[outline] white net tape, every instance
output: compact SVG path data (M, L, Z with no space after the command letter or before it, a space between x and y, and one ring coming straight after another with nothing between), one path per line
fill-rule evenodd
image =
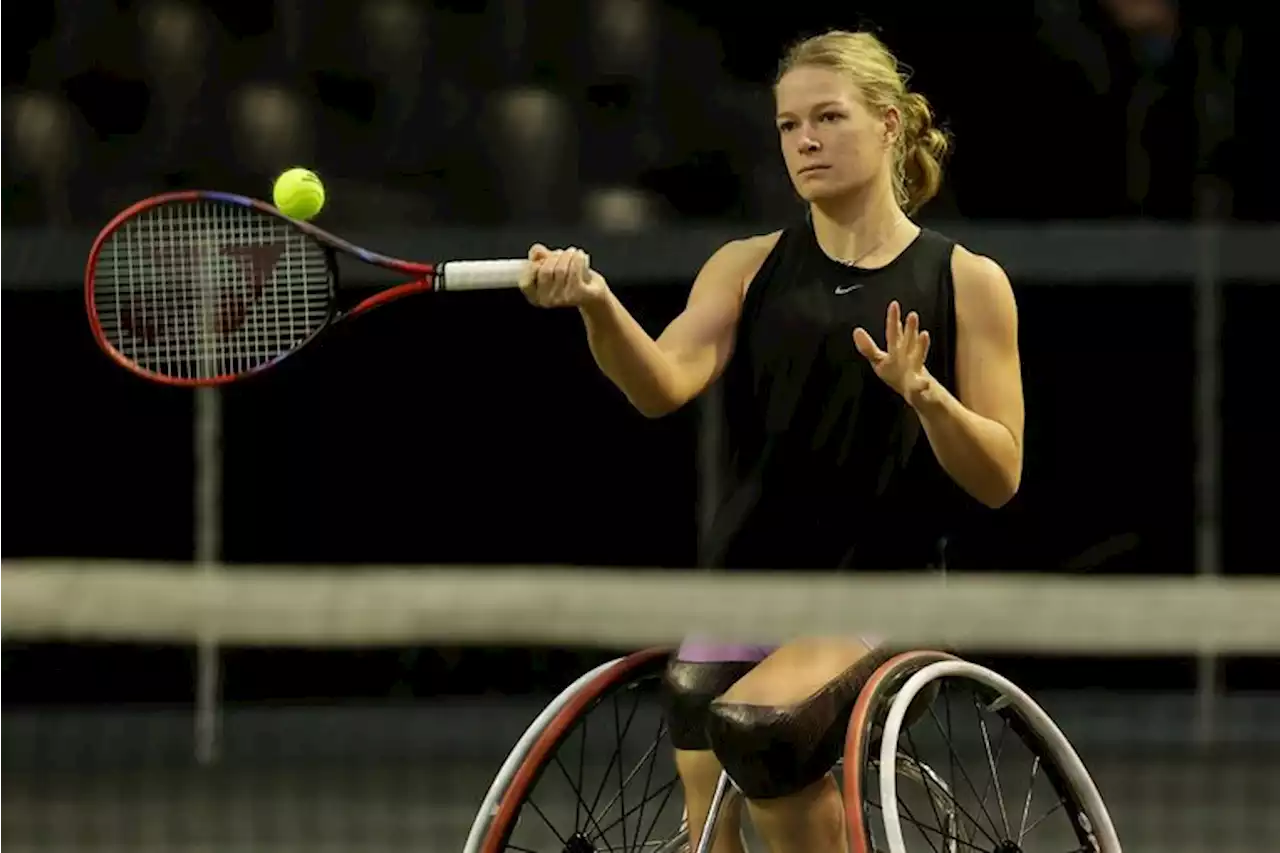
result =
M1137 654L1273 654L1280 644L1280 578L1165 577L1112 579L1039 575L873 575L839 576L793 572L745 575L582 568L392 567L229 567L217 572L196 571L191 565L6 561L0 574L3 596L3 633L7 638L190 642L212 639L222 645L328 647L422 643L539 644L626 649L671 644L692 633L733 641L771 642L798 636L876 634L905 644L1026 653Z

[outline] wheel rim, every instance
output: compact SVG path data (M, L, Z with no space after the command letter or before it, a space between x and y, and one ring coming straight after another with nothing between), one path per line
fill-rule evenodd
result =
M607 851L670 853L683 847L682 803L658 693L665 656L656 649L627 659L585 689L545 728L505 795L483 846L484 853L561 851L565 853L601 853Z
M944 652L917 650L902 653L891 658L878 667L860 691L851 714L843 759L843 790L851 853L880 853L872 828L880 819L879 811L869 806L868 790L876 786L879 756L873 746L873 734L882 720L888 697L897 691L911 674L931 663L958 659Z
M890 853L914 853L918 850L983 851L987 853L1062 853L1118 850L1105 809L1079 759L1047 716L1015 685L989 671L964 661L934 662L908 679L889 711L880 746L879 788L868 785L868 806L882 810L884 835ZM923 787L928 801L947 802L941 809L912 808L904 794L913 793L900 777L884 768L885 757L896 754L921 767L931 767L946 784L933 786L926 776ZM912 707L911 714L920 716L913 726L902 726L909 702L927 685L938 689L926 708ZM939 817L951 812L955 829L947 831Z

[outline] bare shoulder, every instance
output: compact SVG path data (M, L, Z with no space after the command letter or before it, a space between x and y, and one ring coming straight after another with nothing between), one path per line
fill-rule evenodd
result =
M981 323L1013 323L1016 315L1016 305L1011 283L1003 267L992 258L974 252L957 243L952 254L951 263L955 294L957 321L963 323L968 319Z
M770 233L746 237L728 242L718 250L717 255L723 254L733 265L741 269L749 270L750 276L754 276L769 254L773 250L782 234L781 230Z
M729 241L720 247L705 263L694 286L694 291L710 289L735 291L742 296L750 282L756 275L781 236L782 230L771 233L746 237Z
M781 229L769 233L742 238L732 242L745 247L744 251L762 253L765 257L775 247L783 232Z
M951 261L953 276L959 283L962 279L964 287L995 288L1003 287L1011 289L1007 275L1001 265L992 258L978 254L957 243L954 248Z
M771 233L744 238L728 245L735 245L739 271L739 285L743 296L766 260L777 244L783 232L779 230Z

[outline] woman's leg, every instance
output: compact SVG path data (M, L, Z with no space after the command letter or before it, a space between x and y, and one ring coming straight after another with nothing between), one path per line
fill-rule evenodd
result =
M795 641L779 648L731 686L714 704L711 713L720 725L726 720L735 733L733 750L742 749L741 739L763 744L785 742L785 749L746 746L762 758L756 758L756 772L768 775L768 761L786 760L777 756L793 744L813 745L840 715L842 705L853 706L857 679L866 680L859 667L871 649L866 642L856 639L811 639ZM848 848L843 799L829 768L838 754L820 760L820 768L809 777L799 769L792 785L783 767L771 778L749 784L747 769L736 771L735 781L743 788L754 825L774 853L845 853ZM736 757L724 753L718 741L716 746L732 769ZM776 785L766 796L751 796L756 785L762 791ZM795 748L797 765L811 763Z
M665 680L668 723L675 750L675 763L684 792L688 818L691 851L696 851L722 770L721 764L711 749L705 730L706 714L711 702L750 670L772 650L768 647L721 644L692 640L682 645L669 665ZM744 853L741 838L741 798L733 797L723 801L711 849L712 853Z
M688 820L690 853L695 853L708 819L709 810L722 768L712 750L677 750L675 754L676 766L684 793ZM715 835L710 848L711 853L745 853L741 838L742 799L737 796L722 801Z

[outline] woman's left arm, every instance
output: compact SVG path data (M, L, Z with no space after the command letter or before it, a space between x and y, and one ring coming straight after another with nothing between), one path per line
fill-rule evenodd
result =
M1018 492L1023 464L1024 402L1018 339L1017 307L1008 277L998 263L957 246L952 259L956 321L956 371L958 398L931 376L918 392L908 395L907 401L917 412L937 460L948 475L977 500L992 508L1003 506Z

